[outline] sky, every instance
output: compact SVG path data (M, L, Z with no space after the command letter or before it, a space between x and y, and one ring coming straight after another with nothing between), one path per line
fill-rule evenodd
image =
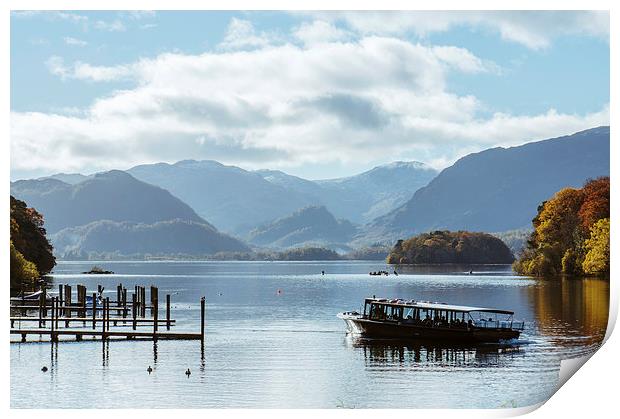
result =
M441 170L468 153L569 134L609 123L609 12L571 11L312 12L108 11L12 11L10 20L11 122L11 179L45 176L58 172L87 174L110 169L126 169L138 164L210 159L249 169L277 169L312 180L347 176L396 160L420 161Z

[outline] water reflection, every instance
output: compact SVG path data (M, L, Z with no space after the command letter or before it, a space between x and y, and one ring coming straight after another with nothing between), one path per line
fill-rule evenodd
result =
M558 279L539 280L536 286L526 288L528 299L533 303L535 319L539 333L544 336L550 337L556 342L564 346L584 345L600 345L605 335L608 320L609 308L609 281L597 279ZM573 339L579 335L579 340Z
M467 367L497 367L502 366L507 362L524 353L519 345L505 344L471 345L460 345L438 344L430 342L385 340L373 340L355 337L347 337L345 341L345 345L362 353L367 368L373 368L397 364L403 367L426 367L431 366L448 369Z

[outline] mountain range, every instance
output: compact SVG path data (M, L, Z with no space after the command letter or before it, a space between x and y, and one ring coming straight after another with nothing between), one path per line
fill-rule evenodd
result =
M275 170L250 171L212 161L183 160L174 164L160 163L137 166L126 171L114 170L87 176L80 174L59 174L37 179L11 182L11 194L35 208L45 216L45 226L59 252L75 254L117 251L156 254L166 253L209 254L221 251L248 251L248 246L240 238L255 247L286 248L310 245L318 245L340 250L377 245L392 245L398 239L433 230L462 230L500 233L511 231L510 236L524 236L516 233L531 227L538 205L564 187L581 187L587 179L609 175L610 127L598 127L571 135L507 148L498 147L467 155L439 173L419 162L393 162L351 177L325 180L308 180Z
M278 171L268 170L249 171L233 166L227 166L215 161L202 161L186 160L172 164L160 163L136 166L127 171L138 179L165 188L195 209L197 213L223 231L244 235L257 226L281 217L308 206L323 205L337 217L360 223L366 222L378 215L384 214L406 202L418 188L428 183L436 174L435 170L418 162L398 162L376 168L352 177L319 181L310 181ZM381 186L390 183L392 187L387 191Z
M465 156L443 171L426 186L416 191L411 199L401 206L385 215L377 218L366 226L357 243L370 243L409 237L414 234L436 230L459 230L497 232L531 227L531 220L536 215L538 205L552 196L559 190L566 187L581 187L587 179L610 175L610 127L598 127L567 136L506 148L498 147Z
M180 228L187 236L202 234L201 248L194 248L193 253L204 254L208 251L243 250L248 249L242 242L219 233L215 227L196 214L193 209L164 189L138 180L127 173L119 170L114 170L107 172L99 173L79 183L72 185L53 178L34 180L23 180L11 183L11 194L45 215L45 227L60 257L67 251L79 251L84 243L105 243L105 247L89 248L87 250L102 251L113 247L111 243L119 249L124 247L141 232L143 238L149 236L144 232L159 233L160 241L146 244L168 250L170 243L176 243L176 248L188 251L187 243L183 244L178 240L171 240L175 235L180 238ZM162 231L168 232L170 237L166 238ZM173 221L167 224L157 223ZM208 242L209 246L202 246ZM101 224L104 219L107 223Z

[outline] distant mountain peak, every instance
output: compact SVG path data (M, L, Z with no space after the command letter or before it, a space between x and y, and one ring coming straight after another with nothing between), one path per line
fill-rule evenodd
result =
M373 169L381 168L392 169L408 168L412 169L429 170L436 170L422 162L416 161L395 161L393 162L387 163L377 166Z

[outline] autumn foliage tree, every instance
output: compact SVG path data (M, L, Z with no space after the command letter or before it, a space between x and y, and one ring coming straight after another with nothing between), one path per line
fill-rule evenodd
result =
M10 239L11 261L11 288L16 289L25 284L32 285L37 278L50 272L55 265L55 258L52 251L52 247L46 237L43 216L34 209L28 207L26 203L11 196L10 201Z
M605 226L609 232L609 203L610 186L609 177L603 177L587 182L582 189L566 188L558 192L549 200L539 206L537 215L533 220L534 230L518 260L514 264L514 269L521 274L540 276L551 276L560 274L579 275L605 272L603 261L607 258L607 273L609 254L609 233L605 236L604 232ZM599 221L607 219L607 224L599 224ZM606 238L607 246L603 243Z

